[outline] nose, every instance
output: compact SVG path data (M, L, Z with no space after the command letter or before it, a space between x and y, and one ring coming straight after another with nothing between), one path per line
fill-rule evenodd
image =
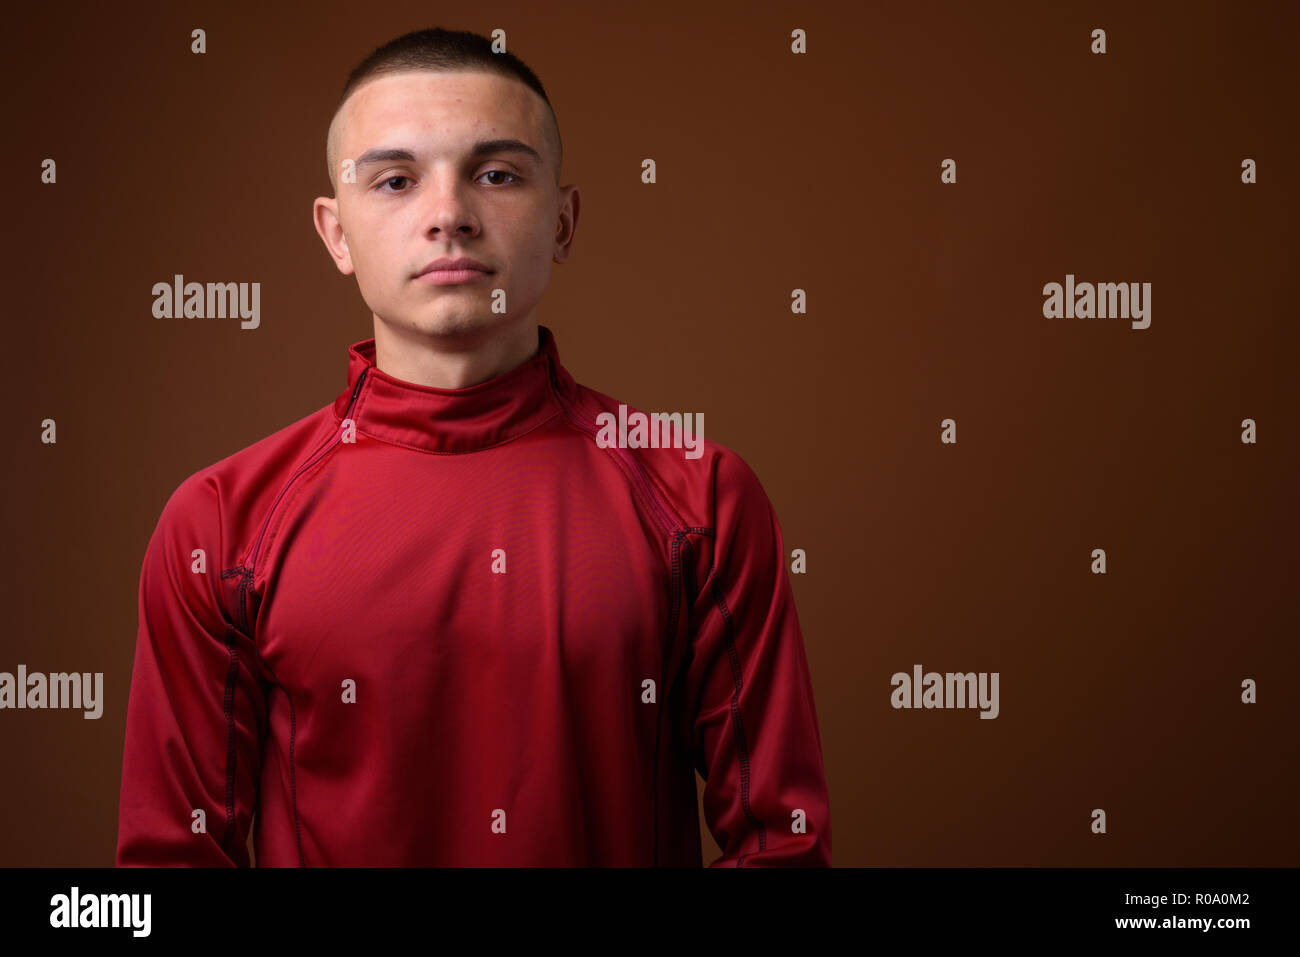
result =
M426 208L424 212L427 232L432 236L440 233L473 236L478 234L480 227L478 217L472 206L472 193L470 184L459 181L452 175L430 177L425 187Z

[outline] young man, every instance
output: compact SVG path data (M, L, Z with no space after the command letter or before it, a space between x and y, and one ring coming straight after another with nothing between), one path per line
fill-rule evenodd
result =
M725 866L830 865L831 825L818 725L779 525L757 477L734 452L705 439L696 458L680 447L631 448L599 440L604 412L618 419L620 402L575 383L536 312L553 263L568 259L580 206L576 186L559 187L562 144L543 86L524 64L473 34L432 30L409 35L378 49L352 73L329 131L327 154L336 196L315 200L315 225L341 273L354 274L374 321L374 337L351 346L346 387L319 411L188 478L170 496L146 553L140 583L140 622L127 721L117 854L118 865L246 865L250 822L257 865L702 865L694 770L705 776L704 812Z

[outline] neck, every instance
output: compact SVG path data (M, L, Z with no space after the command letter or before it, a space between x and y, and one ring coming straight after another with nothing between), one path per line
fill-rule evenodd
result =
M486 381L518 367L538 353L538 325L530 316L519 322L503 320L495 328L432 334L391 324L374 316L375 367L386 374L409 383L443 389L463 389Z

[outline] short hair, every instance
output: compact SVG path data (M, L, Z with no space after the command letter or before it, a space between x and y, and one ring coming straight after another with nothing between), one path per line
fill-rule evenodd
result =
M549 127L544 123L542 132L549 140L555 159L558 184L563 151L558 120L540 79L521 59L508 52L494 52L491 40L474 32L431 28L405 34L375 49L350 74L343 88L330 123L331 130L342 107L354 91L368 80L385 75L424 70L452 72L486 71L517 79L538 94L545 105L550 119ZM329 138L327 134L327 162L331 184L336 186L337 158L330 156Z

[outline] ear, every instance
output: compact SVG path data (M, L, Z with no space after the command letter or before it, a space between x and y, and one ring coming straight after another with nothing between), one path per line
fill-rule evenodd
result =
M580 208L580 194L577 185L562 187L553 258L555 263L565 263L569 257L575 235Z
M345 275L351 275L354 271L348 246L338 213L338 202L336 198L326 197L317 197L314 202L313 217L315 227L340 272Z

